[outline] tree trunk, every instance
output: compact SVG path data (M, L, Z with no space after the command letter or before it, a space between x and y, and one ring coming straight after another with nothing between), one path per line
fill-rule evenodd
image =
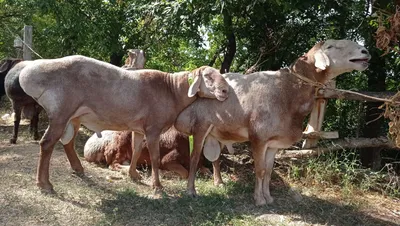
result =
M224 20L225 34L226 37L228 42L224 56L224 59L222 63L220 73L225 73L229 72L232 63L235 56L236 50L236 40L234 32L233 33L232 19L231 15L229 13L226 8L224 8L223 13Z
M208 66L213 67L215 63L216 60L221 53L226 47L227 46L224 46L222 47L216 51L209 63Z
M386 86L385 82L386 78L385 59L380 56L380 52L378 50L375 46L375 41L372 36L373 32L375 28L370 27L370 36L366 40L366 44L369 51L372 57L370 61L369 69L365 72L368 78L368 91L372 91L377 92L386 90ZM366 124L363 130L363 137L370 138L379 137L377 136L385 135L382 128L383 128L384 119L382 116L380 119L376 120L383 112L382 110L377 108L383 103L381 102L366 102L366 109L365 120ZM381 157L380 153L382 148L378 147L373 148L366 148L362 150L360 155L362 164L367 167L370 167L375 170L379 170L381 166Z
M122 62L123 54L119 53L113 52L110 57L110 63L116 66L120 67L122 66Z

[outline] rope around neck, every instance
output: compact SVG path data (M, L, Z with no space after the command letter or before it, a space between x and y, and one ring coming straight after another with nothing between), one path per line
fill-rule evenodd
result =
M303 81L305 84L317 87L318 88L325 88L326 86L326 85L320 82L312 80L296 72L291 68L289 68L289 72L294 75L299 79Z

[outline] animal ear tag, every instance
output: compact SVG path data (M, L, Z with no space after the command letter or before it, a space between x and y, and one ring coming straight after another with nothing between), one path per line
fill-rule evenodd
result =
M189 144L190 156L192 154L193 150L193 135L190 135L189 138Z

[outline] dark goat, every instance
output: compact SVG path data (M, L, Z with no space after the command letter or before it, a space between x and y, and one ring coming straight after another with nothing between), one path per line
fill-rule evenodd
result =
M110 130L101 132L102 137L98 138L96 134L93 134L86 143L84 149L84 156L87 161L96 163L105 164L114 170L120 170L126 163L129 164L132 157L132 132L128 131L108 131ZM171 128L161 135L160 140L160 169L174 172L180 175L180 178L187 179L190 161L189 141L188 136L178 132L175 128ZM142 145L142 151L137 163L138 166L143 166L152 164L148 149L146 140L144 138ZM204 173L211 173L208 169L204 167L201 159L197 167Z
M10 143L15 144L17 140L20 121L21 119L21 113L23 113L26 118L30 119L30 131L33 136L34 140L39 140L38 127L39 115L42 108L32 97L26 94L23 90L20 85L19 78L20 73L25 67L34 61L26 61L20 62L20 59L18 64L14 63L15 66L10 69L5 77L4 83L5 91L12 104L13 110L15 114L14 119L14 125L13 138L10 139Z
M4 84L5 78L8 72L17 64L22 61L21 59L17 59L7 58L9 59L4 59L0 61L0 99L5 93L5 89Z

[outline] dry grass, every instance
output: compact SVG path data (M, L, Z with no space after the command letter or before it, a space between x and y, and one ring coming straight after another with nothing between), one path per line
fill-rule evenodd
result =
M47 195L39 192L35 184L35 178L39 147L37 142L32 142L27 136L28 129L26 125L21 128L22 134L17 145L9 145L8 140L11 135L12 128L10 124L1 124L0 129L0 205L0 225L400 225L400 204L397 200L372 193L359 193L355 192L351 195L344 195L339 188L303 187L299 184L292 184L279 169L274 172L271 188L272 195L276 198L274 204L262 207L254 207L252 195L254 183L254 174L245 152L242 156L225 158L223 178L226 183L225 187L214 187L210 178L198 178L196 183L200 196L195 199L189 198L184 193L186 182L175 178L163 178L162 182L165 188L165 195L161 197L153 197L149 182L148 172L143 172L143 183L132 182L124 175L88 163L82 160L86 174L83 178L73 175L61 145L57 145L52 156L50 178L57 193L53 195ZM81 133L77 145L77 152L81 152L87 135Z

